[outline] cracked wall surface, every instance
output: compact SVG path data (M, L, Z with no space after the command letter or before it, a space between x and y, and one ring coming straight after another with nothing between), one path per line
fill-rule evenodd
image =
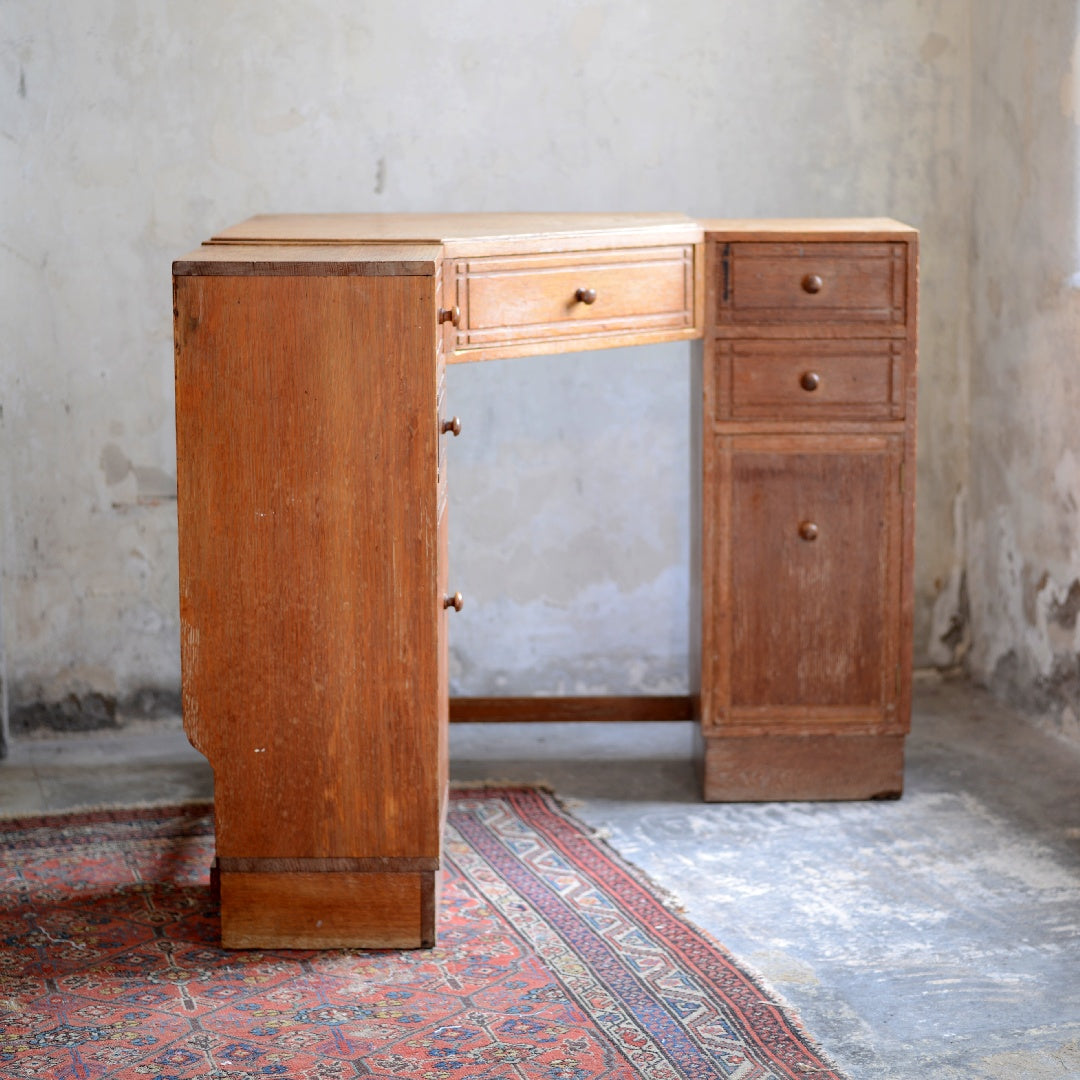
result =
M1078 132L1080 121L1080 31L1075 0L1058 0L1022 8L1003 1L986 4L974 35L974 185L972 433L969 529L967 559L971 622L970 669L978 678L1019 705L1044 713L1059 729L1080 739L1080 466L1080 244Z
M0 426L5 690L13 712L47 706L60 724L77 712L174 692L179 678L169 263L216 230L257 212L297 210L678 210L702 216L892 215L922 228L921 372L916 642L926 663L934 619L947 629L959 587L954 502L967 477L968 327L964 319L969 267L970 0L644 3L458 4L451 19L442 3L359 5L344 0L165 4L91 0L72 5L6 0L0 32L0 159L6 202L0 229ZM469 605L452 624L454 692L467 694L549 692L679 692L687 683L689 349L682 346L494 363L449 372L450 406L466 427L450 449L451 575Z

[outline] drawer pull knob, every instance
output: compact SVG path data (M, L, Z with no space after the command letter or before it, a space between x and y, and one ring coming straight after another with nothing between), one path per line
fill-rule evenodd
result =
M449 309L441 308L438 309L438 324L449 322L455 327L459 327L461 314L459 305L455 305Z
M817 274L807 274L802 280L802 287L806 293L815 294L820 292L824 284L822 277Z
M461 612L463 605L463 597L460 592L456 592L451 596L445 596L443 602L443 609L452 609L457 612Z
M798 531L801 539L808 542L814 541L818 535L818 527L814 522L807 521L800 523Z
M800 384L803 389L808 392L813 392L820 386L821 378L819 374L815 372L809 371L802 374L800 380Z
M580 302L589 305L595 303L597 296L596 290L592 288L578 288L575 293L575 299Z
M456 437L460 434L462 427L459 417L455 416L450 419L442 421L441 430L443 434L449 433Z

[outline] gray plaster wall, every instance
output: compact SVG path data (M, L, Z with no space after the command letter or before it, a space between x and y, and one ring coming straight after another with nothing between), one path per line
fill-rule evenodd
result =
M727 0L359 3L354 0L187 0L182 5L119 0L0 0L0 515L3 691L14 721L36 715L73 724L174 696L179 681L170 263L215 230L256 212L348 210L681 210L698 216L891 215L923 230L916 646L920 663L954 661L965 547L955 507L968 482L972 24L971 0ZM682 691L687 677L689 348L680 345L458 367L449 374L450 406L466 427L451 449L452 580L468 603L451 628L454 693ZM1077 574L1063 549L1031 566L1051 571L1045 602Z
M967 587L970 598L970 668L975 675L1002 694L1043 712L1057 728L1080 739L1080 479L1080 210L1078 125L1080 121L1080 38L1075 0L1044 0L1028 6L998 0L981 5L974 41L974 182L972 428Z

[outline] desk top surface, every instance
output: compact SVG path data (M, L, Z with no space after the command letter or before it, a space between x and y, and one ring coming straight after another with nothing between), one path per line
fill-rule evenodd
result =
M466 258L486 255L595 250L618 247L697 244L710 234L741 241L825 240L841 236L847 240L915 240L917 230L888 218L780 219L693 219L680 213L453 213L449 214L309 213L262 214L217 232L201 248L173 264L176 274L263 272L272 263L276 273L313 273L317 264L335 263L362 273L433 274L440 258Z
M216 233L209 243L413 243L450 245L481 241L516 242L533 240L548 242L564 241L570 238L601 237L606 241L613 235L638 234L649 243L661 242L669 234L674 242L697 242L703 233L699 223L679 213L514 213L394 214L360 213L262 214Z

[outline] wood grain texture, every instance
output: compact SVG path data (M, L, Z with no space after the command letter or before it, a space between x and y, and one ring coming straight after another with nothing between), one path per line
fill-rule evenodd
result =
M871 436L787 436L750 436L729 441L727 484L717 486L717 515L728 523L730 564L720 572L730 576L730 638L718 643L718 663L729 665L731 706L766 704L780 710L802 706L859 705L879 708L883 724L895 710L901 520L900 463L902 447L900 439ZM800 536L800 524L811 521L819 532L811 542Z
M701 725L705 791L707 799L866 798L902 790L902 741L910 716L917 322L917 233L897 222L707 222L706 311L714 313L705 333L703 365L702 636Z
M435 276L442 250L438 245L423 244L309 245L247 244L216 245L208 243L173 263L173 277L184 276Z
M179 277L176 283L178 489L184 715L189 738L214 766L219 856L304 857L439 856L440 730L438 704L439 595L436 488L437 454L433 277Z
M732 582L731 701L736 706L765 702L778 706L859 704L876 706L886 712L895 705L894 669L896 652L894 611L899 600L898 578L900 525L899 440L881 440L866 448L851 445L858 437L790 436L764 444L748 437L732 449L731 490L722 493L731 526ZM800 524L812 522L818 533L811 542L800 535Z
M398 873L438 870L441 860L433 857L307 858L268 858L216 857L216 864L221 871L238 873L267 872L281 873L298 872L318 873L333 872L363 873L367 872Z
M455 697L450 699L450 722L533 722L570 721L631 722L652 721L685 721L692 718L690 697L683 695L663 696L655 695L613 696Z
M453 339L451 362L504 358L572 350L615 347L695 338L703 332L703 250L701 245L660 245L589 251L563 251L541 254L460 259L452 261L452 300L462 314ZM578 298L578 290L591 290L596 297L588 304Z
M900 241L911 244L917 242L917 229L891 218L836 218L737 219L725 218L701 218L700 223L713 242L754 241L777 243L828 240L863 242Z
M457 337L459 347L526 335L534 338L619 328L628 324L649 326L658 322L683 327L693 324L693 245L677 247L632 248L598 252L459 260L455 263L458 303L463 314ZM579 299L577 292L590 289L590 303Z
M689 413L688 420L689 500L688 621L688 690L690 718L700 727L703 714L703 603L706 591L704 550L706 519L703 509L703 501L706 490L711 490L705 472L704 440L706 436L706 417L713 418L716 407L710 390L705 389L705 348L702 339L691 342ZM709 310L707 292L701 298L703 310ZM715 530L715 523L710 513L707 524ZM707 280L707 262L704 273L700 277Z
M903 735L845 736L788 736L772 734L760 737L705 737L703 751L704 773L704 797L706 801L742 801L857 800L899 797L903 789Z
M296 244L345 243L426 243L442 245L447 257L604 248L639 245L701 243L702 225L679 213L555 213L362 214L352 213L258 215L215 234L210 243L292 243Z
M425 898L435 895L432 873L236 873L220 870L222 945L230 949L416 948L433 945L431 929L425 926Z
M904 386L905 404L905 431L902 481L903 517L901 548L899 555L901 571L901 594L898 614L899 624L899 660L901 675L898 715L906 722L910 723L912 690L914 609L913 569L915 564L915 519L917 464L916 457L917 435L917 400L919 277L919 240L917 235L910 239L908 246L907 268L908 316Z
M817 240L795 243L732 242L720 265L721 281L718 292L717 323L789 323L808 322L905 324L907 287L906 244L861 243L857 242L833 243ZM812 291L808 284L812 279L816 284Z
M855 419L869 420L902 418L905 403L904 342L893 339L836 339L828 341L730 341L718 344L716 369L718 418L790 418L802 420Z

